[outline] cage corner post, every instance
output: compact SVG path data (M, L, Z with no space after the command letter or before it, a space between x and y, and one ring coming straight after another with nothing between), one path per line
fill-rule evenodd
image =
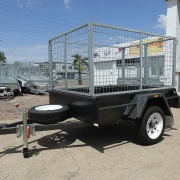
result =
M143 82L143 76L142 78L143 70L143 61L142 63L143 59L143 33L140 33L140 78L139 89L142 90L143 88L143 84L142 86Z
M89 91L90 89L89 94L92 96L94 96L94 60L93 51L94 49L93 44L94 43L93 39L94 41L93 36L93 27L94 29L93 25L94 26L92 22L89 22L88 25L88 51L89 67Z
M49 88L52 89L53 87L53 71L52 62L53 64L52 59L52 41L50 40L48 44L48 49L49 63Z

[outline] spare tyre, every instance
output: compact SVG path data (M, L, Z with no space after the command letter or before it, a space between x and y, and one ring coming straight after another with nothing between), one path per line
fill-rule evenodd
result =
M93 102L83 101L76 101L74 102L70 105L71 111L73 115L84 116L91 116L95 114L96 111L97 113L97 109L96 104L91 103Z
M51 124L63 121L69 118L70 117L69 108L68 106L64 105L40 105L42 106L37 106L33 107L28 110L28 121L33 122L31 123L46 124Z

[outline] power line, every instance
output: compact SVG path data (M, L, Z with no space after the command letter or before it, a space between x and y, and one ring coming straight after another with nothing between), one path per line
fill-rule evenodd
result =
M27 31L29 31L37 33L41 33L40 31L32 30L33 29L28 29L21 27L9 24L5 23L1 23L1 25L8 26L11 28L21 29ZM43 33L47 33L48 32L41 32Z
M37 35L35 36L47 37L47 36L39 34L33 33L35 32L27 31L28 30L24 31L26 30L16 29L12 29L11 27L7 26L1 26L1 28L7 29L7 30L15 32L20 32L26 34Z
M32 17L34 16L24 14L17 12L16 12L9 10L1 8L0 7L1 10L14 13L28 17L38 19L42 21L48 22L47 21L51 23L58 24L62 26L70 27L70 25L62 24L55 22L43 19L38 17L39 18L35 17Z
M51 25L44 23L32 20L28 20L30 21L44 25L54 27L59 29L61 27L57 26ZM27 21L27 20L20 17L16 17L16 16L9 15L2 13L0 13L0 14L13 18L20 19L26 21Z
M12 24L6 23L8 22L4 20L0 20L1 24L3 23L1 22L5 22L6 25L17 26L15 27L19 26L17 27L23 27L24 29L24 25L26 29L26 27L34 28L38 28L36 29L30 29L33 30L37 30L38 31L39 29L39 32L45 31L43 32L50 32L48 33L53 32L51 30L43 29L42 28L29 25L25 24L14 24L16 25ZM29 29L30 28L28 28L28 29Z
M7 26L1 26L1 28L4 28L14 32L17 31L22 33L23 32L26 34L30 34L43 37L47 37L47 36L35 33L27 30L15 29L11 29L11 27Z
M4 6L15 9L26 12L27 13L34 14L44 17L51 19L52 19L56 20L61 21L72 24L77 25L77 24L73 22L67 21L61 19L48 16L43 15L39 13L32 12L25 10L17 8L13 6L11 6L4 4L1 3L2 6Z

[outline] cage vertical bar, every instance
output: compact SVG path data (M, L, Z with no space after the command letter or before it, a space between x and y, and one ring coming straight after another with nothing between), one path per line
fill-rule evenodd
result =
M94 94L94 64L93 49L93 42L94 44L93 37L93 24L94 23L90 22L88 24L88 48L89 64L89 87L90 91L89 93L92 97Z
M123 48L122 49L122 80L124 84L125 82L125 50L127 49Z
M148 73L149 75L148 66L148 58L147 60L148 54L148 49L147 45L144 45L144 67L145 65L144 70L144 81L145 79L144 83L147 84L148 82Z
M67 63L67 47L66 34L64 34L64 55L65 69L65 89L68 89L68 81L67 68L68 68Z

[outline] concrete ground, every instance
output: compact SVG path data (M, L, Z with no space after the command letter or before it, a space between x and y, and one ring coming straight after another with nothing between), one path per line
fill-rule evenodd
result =
M24 159L22 155L22 139L17 139L15 134L13 135L0 135L0 180L50 180L95 180L93 179L102 180L142 180L173 180L180 179L180 123L179 118L180 114L180 110L176 109L171 109L174 115L177 131L176 129L166 130L160 143L152 146L141 146L136 139L136 133L133 128L126 124L102 129L92 128L66 129L55 131L41 132L37 132L35 137L29 139L30 155L29 159ZM48 96L40 96L26 95L7 102L0 100L0 123L9 122L13 122L21 117L18 111L15 110L14 103L20 103L20 110L39 104L44 104L48 103Z

